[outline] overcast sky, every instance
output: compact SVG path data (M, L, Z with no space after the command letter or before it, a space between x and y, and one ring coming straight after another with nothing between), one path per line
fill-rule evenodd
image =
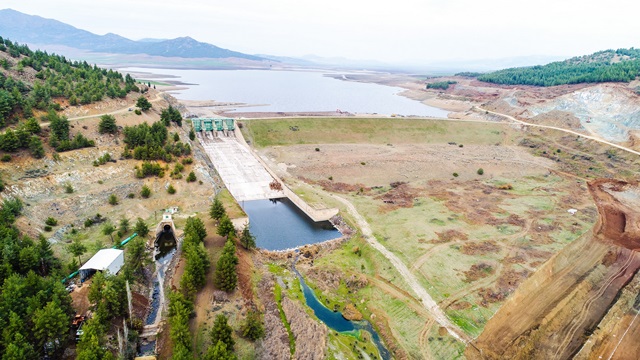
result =
M29 14L55 19L98 34L115 33L134 40L145 38L171 38L187 36L222 47L251 54L268 54L286 56L298 56L313 54L329 57L339 56L354 59L368 59L389 62L418 63L455 59L484 59L534 55L557 56L574 56L611 48L640 47L640 21L634 20L640 13L640 0L536 0L532 1L502 0L328 0L318 1L284 0L3 0L0 7L11 8Z

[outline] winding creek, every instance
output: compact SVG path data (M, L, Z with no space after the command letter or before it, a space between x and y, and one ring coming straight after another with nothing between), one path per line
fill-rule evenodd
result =
M371 334L372 340L376 346L380 355L383 360L391 360L391 354L384 345L379 335L375 330L369 321L365 320L359 321L351 321L344 318L340 312L330 310L320 302L311 288L306 283L303 277L295 267L298 258L297 256L292 266L292 270L298 278L302 287L306 305L310 307L318 319L324 323L331 329L335 331L345 333L354 332L358 330L364 330Z

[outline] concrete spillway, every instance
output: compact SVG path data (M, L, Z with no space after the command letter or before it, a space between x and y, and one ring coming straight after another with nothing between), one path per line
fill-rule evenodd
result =
M251 150L246 143L239 130L234 131L235 136L225 137L214 137L207 133L200 133L198 137L202 145L229 191L238 202L257 200L262 200L282 198L288 198L314 221L326 221L338 213L337 209L326 208L322 209L312 208L288 188ZM281 190L271 189L270 185L274 180L283 185Z

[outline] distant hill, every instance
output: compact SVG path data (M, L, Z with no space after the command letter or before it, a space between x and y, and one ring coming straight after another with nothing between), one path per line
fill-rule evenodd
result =
M607 50L588 55L571 58L563 61L553 62L546 65L505 69L478 76L478 80L499 84L518 85L552 86L568 84L608 82L629 82L635 79L640 73L640 49L629 49Z
M182 37L168 40L160 39L145 39L138 41L134 41L115 34L110 33L103 35L97 35L87 31L79 29L59 21L25 14L11 9L0 10L0 36L22 43L45 45L62 45L74 48L95 52L121 54L145 54L155 56L191 58L237 58L260 61L265 59L260 57L224 49L207 43L199 42L189 37Z

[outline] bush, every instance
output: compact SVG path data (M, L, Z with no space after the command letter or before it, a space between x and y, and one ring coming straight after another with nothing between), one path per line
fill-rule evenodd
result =
M4 154L3 156L2 154L1 161L3 162L7 162L11 161L12 158L11 157L9 154Z
M127 198L131 199L135 198L135 194L133 193L129 193L127 196Z
M49 217L45 220L45 224L51 226L56 226L58 224L57 220L51 217Z
M84 222L84 227L86 228L91 227L94 223L93 219L89 218L87 218Z
M196 177L195 173L192 171L191 171L188 176L186 180L188 182L195 182L197 180Z
M66 183L64 186L65 189L65 193L70 194L74 192L74 189L70 183Z
M142 113L140 109L137 109L134 111L136 115L141 115Z
M167 192L170 194L174 194L176 193L176 189L170 184L167 189Z
M193 159L191 158L186 158L182 159L181 163L184 165L192 164L193 163Z
M477 171L478 176L479 175L483 175L484 174L484 170L481 168L480 167Z
M456 172L455 171L452 175L454 176L452 177L457 177L460 175Z
M103 115L99 123L99 129L98 129L100 134L108 133L113 134L117 133L117 127L115 117L107 114L108 115Z
M108 203L111 205L117 205L118 203L118 199L116 195L115 194L111 194L108 199Z
M143 186L141 190L141 197L145 198L149 198L151 194L151 190L147 185L143 185Z
M48 225L47 225L45 226L44 227L44 231L48 232L52 231L52 227Z

